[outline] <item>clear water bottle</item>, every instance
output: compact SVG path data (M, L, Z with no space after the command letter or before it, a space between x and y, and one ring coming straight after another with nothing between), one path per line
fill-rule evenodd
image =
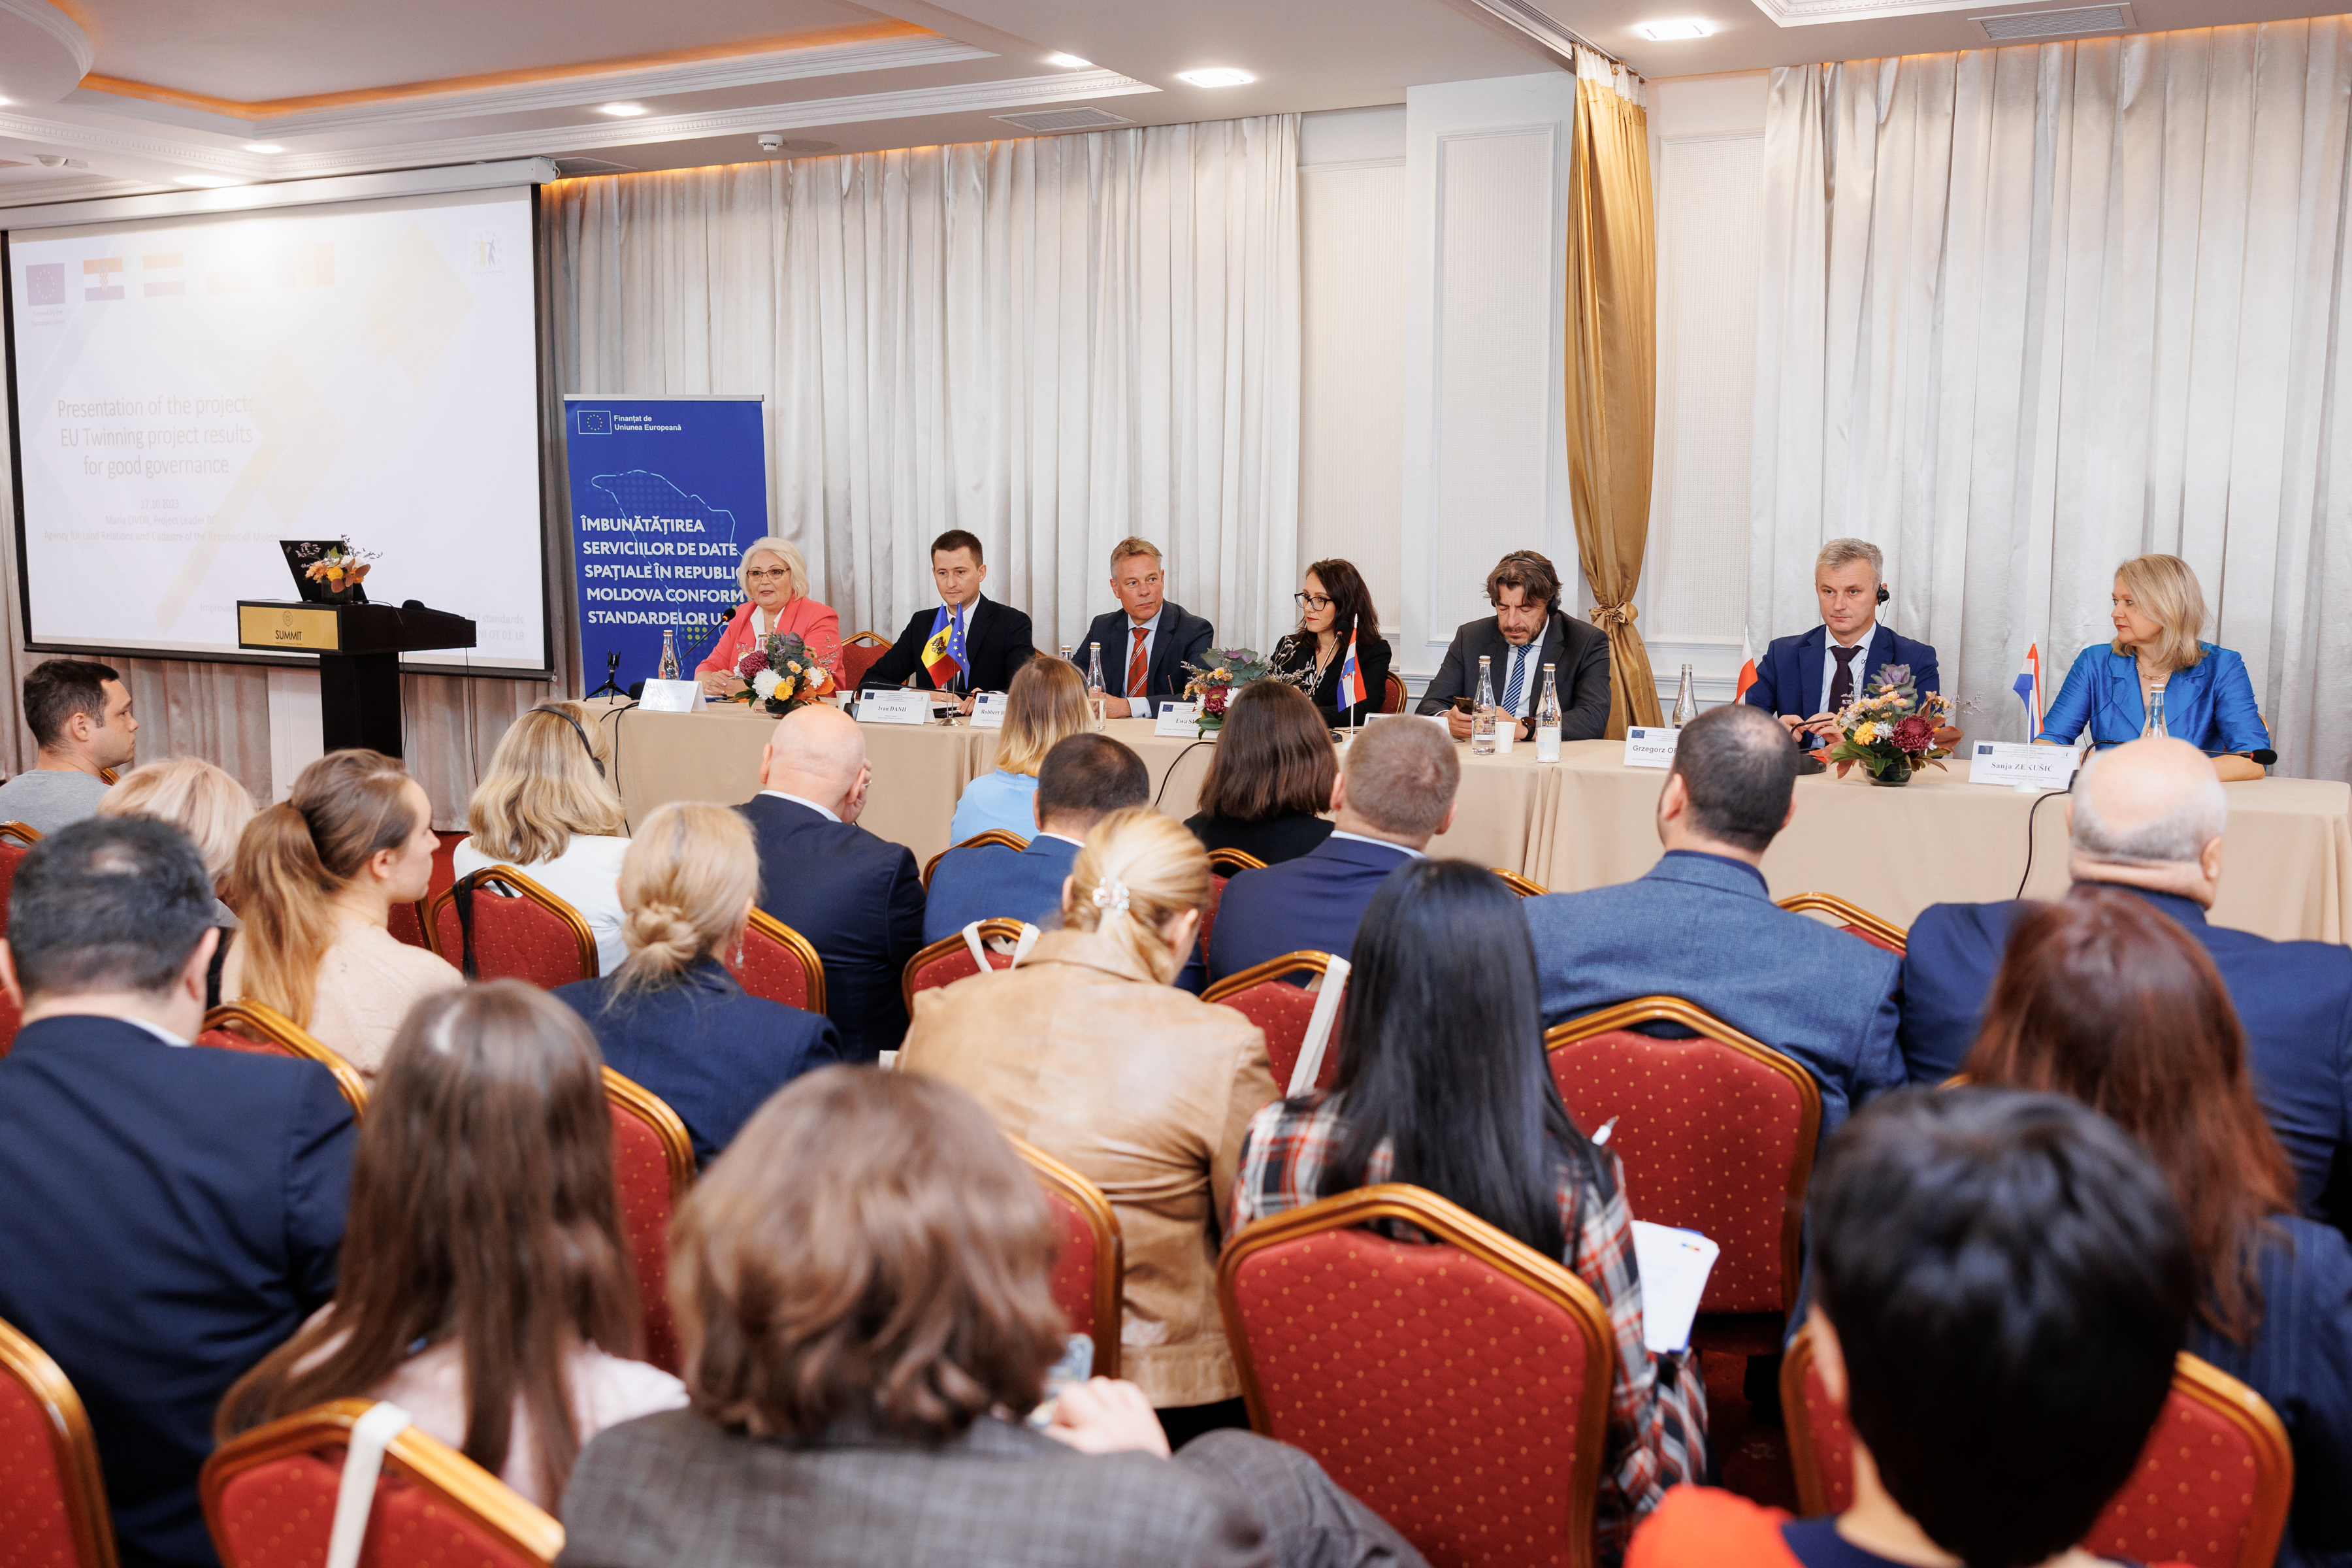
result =
M1693 666L1685 662L1681 666L1679 684L1672 712L1672 725L1679 729L1694 721L1699 714L1695 694Z
M1490 656L1481 656L1479 662L1479 672L1473 710L1471 739L1471 752L1477 755L1492 755L1497 751L1496 717Z
M664 627L657 679L667 681L680 679L680 664L676 647L673 628Z
M2147 708L2147 721L2143 730L2143 737L2168 735L2164 710L2165 681L2158 681L2149 686Z
M1562 718L1557 697L1554 664L1547 663L1542 668L1542 685L1536 713L1536 759L1538 763L1556 763L1559 761Z
M1087 700L1093 728L1097 733L1107 729L1108 705L1098 642L1090 642L1088 667L1086 679Z

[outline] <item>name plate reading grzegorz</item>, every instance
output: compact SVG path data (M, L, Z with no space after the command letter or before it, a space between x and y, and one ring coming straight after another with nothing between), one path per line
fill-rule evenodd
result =
M860 699L856 716L859 721L919 725L931 722L931 693L928 690L900 688L883 690L869 690Z
M1004 723L1009 701L1008 693L983 692L976 695L972 711L970 717L970 726L975 729L1002 729Z
M1169 700L1160 704L1154 736L1190 739L1198 738L1197 727L1201 703Z
M1671 768L1674 761L1679 734L1678 727L1630 727L1626 733L1623 763L1625 766L1662 769Z
M1971 743L1969 782L2036 790L2066 791L2080 760L2077 752L2070 746L1978 742Z

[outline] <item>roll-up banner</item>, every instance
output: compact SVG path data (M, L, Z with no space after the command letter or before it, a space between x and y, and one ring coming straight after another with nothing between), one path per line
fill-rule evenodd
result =
M756 395L645 397L570 395L566 396L565 442L584 686L593 688L604 679L610 655L619 654L616 679L625 687L656 675L664 629L673 631L682 675L690 676L743 601L736 573L741 546L768 532L763 399Z

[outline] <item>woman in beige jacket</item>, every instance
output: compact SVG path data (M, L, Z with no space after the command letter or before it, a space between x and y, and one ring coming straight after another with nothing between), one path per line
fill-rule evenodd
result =
M1170 983L1192 947L1210 888L1205 851L1176 820L1140 806L1107 815L1089 834L1064 889L1063 929L1045 935L1020 968L979 975L919 994L898 1066L951 1081L978 1098L1000 1126L1080 1172L1106 1193L1120 1221L1126 1258L1121 1372L1143 1388L1177 1440L1198 1428L1240 1423L1238 1378L1226 1346L1214 1292L1216 1263L1242 1137L1252 1115L1277 1097L1262 1032L1240 1015L1173 988Z

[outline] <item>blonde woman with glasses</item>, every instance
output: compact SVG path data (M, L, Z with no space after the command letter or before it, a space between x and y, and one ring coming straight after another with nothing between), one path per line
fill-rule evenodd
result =
M2117 568L2111 596L2112 642L2082 650L2044 719L2041 742L2072 745L2085 736L2094 746L2117 745L2154 733L2186 741L2210 755L2223 782L2263 778L2265 764L2276 759L2241 655L2200 640L2208 613L2200 583L2187 563L2176 556L2153 553L2125 562Z
M458 878L503 863L520 870L582 914L595 940L601 973L613 973L628 955L621 932L622 910L616 884L629 841L624 808L607 774L611 765L605 735L583 703L566 701L541 705L520 715L501 738L468 805L468 834L453 850L453 869Z
M950 843L958 845L991 828L1007 831L1026 841L1038 832L1034 805L1040 769L1045 757L1061 740L1088 729L1091 723L1083 679L1068 660L1038 658L1021 667L1011 682L1004 723L996 742L993 771L969 783L959 800L950 823Z
M771 536L755 541L744 547L736 574L745 600L696 672L709 696L725 698L740 692L746 684L737 673L737 664L746 653L763 647L767 637L779 634L800 636L811 654L831 672L837 683L844 679L837 612L811 597L809 573L803 552L792 542Z

